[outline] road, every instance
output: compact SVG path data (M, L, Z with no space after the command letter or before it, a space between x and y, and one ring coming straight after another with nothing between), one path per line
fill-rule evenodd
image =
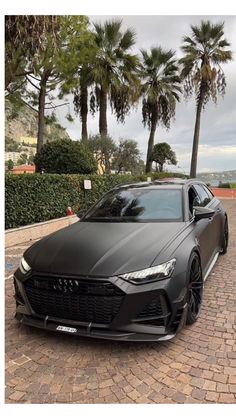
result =
M31 328L19 324L14 318L15 303L13 297L12 274L17 266L24 250L28 247L29 243L6 249L6 399L6 403L236 403L236 397L236 221L236 200L227 199L223 201L229 215L230 235L230 242L227 254L219 258L205 285L203 306L200 317L193 326L184 328L172 341L161 343L138 343L114 342L79 338Z

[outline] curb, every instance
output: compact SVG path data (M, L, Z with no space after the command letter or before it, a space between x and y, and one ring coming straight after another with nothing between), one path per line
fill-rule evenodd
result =
M23 243L30 241L39 239L42 237L68 226L74 222L79 221L77 215L71 215L73 216L68 216L43 222L38 223L17 228L11 229L5 231L5 246L6 248Z

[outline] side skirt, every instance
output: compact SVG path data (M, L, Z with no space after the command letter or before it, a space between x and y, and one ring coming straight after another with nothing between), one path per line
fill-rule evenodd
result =
M208 268L203 280L205 282L207 279L217 260L219 256L219 252L217 252L211 262L209 268Z

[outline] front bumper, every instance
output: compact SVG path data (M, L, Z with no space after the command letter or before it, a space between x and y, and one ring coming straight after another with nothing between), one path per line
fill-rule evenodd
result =
M91 300L81 300L85 307L91 307L88 316L95 315L94 322L92 318L86 319L82 315L82 320L75 315L63 313L55 306L50 305L48 311L43 299L47 291L42 292L42 303L35 308L35 302L32 297L34 291L28 292L29 281L40 276L43 282L47 278L54 281L59 277L55 275L47 275L33 272L28 276L23 276L18 269L14 277L15 285L16 313L15 318L23 324L53 331L81 336L123 341L160 341L172 339L185 322L187 307L185 301L186 290L185 285L186 274L184 273L175 277L143 285L133 285L117 277L109 278L81 278L82 284L95 284L110 284L122 297L110 321L107 311L111 309L111 304L106 306L108 297L103 298L101 307L99 296L93 297L93 302L95 306L91 306ZM61 296L57 288L58 298L54 301L68 301L71 295L67 291ZM98 315L92 312L96 310L96 304L100 306ZM74 278L62 277L73 282ZM101 318L103 308L106 316ZM63 326L62 330L58 330L58 326Z

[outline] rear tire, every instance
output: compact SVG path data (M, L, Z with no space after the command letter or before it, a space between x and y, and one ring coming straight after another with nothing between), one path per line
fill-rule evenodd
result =
M202 302L203 288L203 280L201 266L200 259L197 253L193 253L190 259L189 263L188 282L186 298L187 305L187 309L186 324L189 325L193 324L197 319L199 315L201 307Z
M228 228L228 223L227 216L225 219L223 235L222 244L222 249L220 253L221 254L225 254L227 252L228 244L229 235Z

